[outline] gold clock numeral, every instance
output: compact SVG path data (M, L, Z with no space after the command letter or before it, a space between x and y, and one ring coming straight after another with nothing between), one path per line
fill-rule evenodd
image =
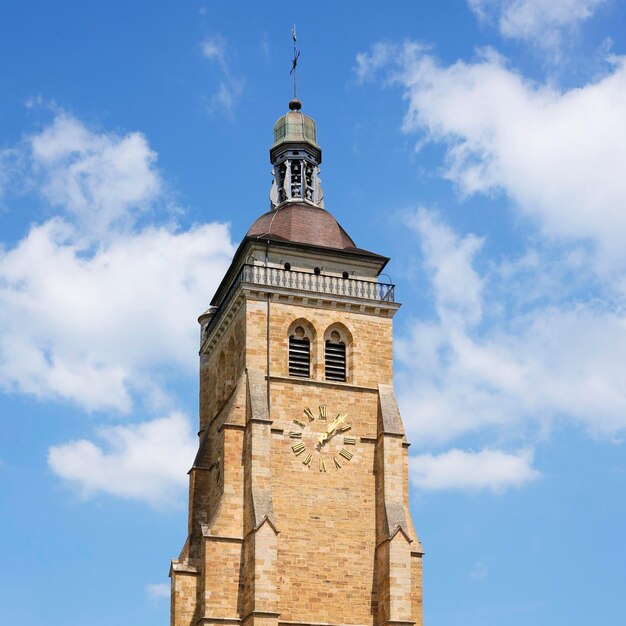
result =
M327 406L325 405L320 405L319 408L319 415L320 419L325 420L327 419Z
M350 424L345 424L338 429L338 432L345 432L349 431L352 427L352 425Z
M296 444L291 446L292 450L295 454L297 456L304 452L305 450L305 444L302 442L300 442Z
M304 414L308 417L309 421L314 421L315 418L311 410L308 407L304 409Z
M354 437L344 437L343 443L346 445L356 445L356 438Z
M326 472L326 468L325 461L322 459L320 459L319 462L319 468L320 472Z
M310 453L309 452L303 461L303 464L309 468L312 460L312 454Z
M347 460L350 461L353 456L353 454L344 448L342 448L339 454Z
M294 419L293 422L298 425L302 428L305 428L305 424L302 422L296 419Z
M336 469L341 469L342 466L341 465L338 460L334 457L333 458L333 459Z
M297 439L301 439L302 437L302 432L299 432L291 431L289 435L291 437L289 438ZM344 438L344 442L345 444L345 440Z

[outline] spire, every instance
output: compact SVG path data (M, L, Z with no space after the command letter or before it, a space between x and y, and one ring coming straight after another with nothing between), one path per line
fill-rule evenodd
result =
M270 150L270 160L272 164L273 183L270 193L271 210L288 202L304 202L323 208L323 193L319 176L319 166L322 160L322 151L316 140L316 125L313 119L301 112L302 104L297 97L296 71L300 54L296 46L296 32L294 24L292 31L294 50L291 72L294 82L294 97L289 103L289 111L278 119L274 127L274 142Z
M290 103L290 109L294 110L298 110L302 107L297 98L297 64L300 54L296 46L297 42L296 29L295 23L292 30L293 45L294 55L292 61L292 67L290 73L293 75L294 93L293 99ZM301 106L295 106L296 102ZM294 105L292 108L292 102Z

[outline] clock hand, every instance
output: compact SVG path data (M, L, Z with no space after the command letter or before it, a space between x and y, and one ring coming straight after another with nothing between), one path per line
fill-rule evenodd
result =
M319 444L321 445L326 442L336 429L340 425L344 422L347 417L347 413L343 415L338 415L329 426L326 432L321 435L318 439Z

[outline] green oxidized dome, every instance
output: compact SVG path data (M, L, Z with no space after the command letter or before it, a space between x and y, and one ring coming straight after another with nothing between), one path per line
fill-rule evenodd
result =
M276 147L282 143L293 142L299 143L304 142L309 143L318 148L319 147L316 141L316 126L313 119L298 111L290 111L279 118L274 127L274 143L272 147Z
M297 100L292 100L289 104L291 110L279 118L274 126L274 142L272 146L272 150L285 143L306 143L321 151L319 146L316 141L316 125L313 119L300 111L301 103Z

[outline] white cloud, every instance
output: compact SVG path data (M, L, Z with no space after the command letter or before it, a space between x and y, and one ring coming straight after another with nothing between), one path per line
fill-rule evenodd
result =
M234 251L227 225L211 223L182 230L171 224L130 229L131 215L123 226L118 221L139 203L158 203L162 184L151 166L156 157L141 136L134 133L123 138L104 133L98 136L76 120L60 114L41 134L29 138L32 157L44 189L43 195L67 215L32 226L28 234L11 247L0 249L0 389L69 400L90 411L105 409L130 411L136 391L153 402L164 396L163 373L168 367L186 374L194 371L197 348L197 315L204 310ZM103 235L85 237L84 225L96 220Z
M243 92L245 81L231 72L226 40L222 37L217 35L203 40L200 45L203 56L220 67L222 78L216 91L210 98L208 105L209 112L220 111L232 117L236 105Z
M445 225L438 220L434 214L424 209L420 209L414 214L408 217L409 224L420 234L426 267L431 277L436 296L439 316L459 314L461 318L475 323L479 321L482 315L482 280L472 266L472 260L483 244L481 239L471 235L460 239Z
M481 561L477 561L474 566L470 572L470 577L475 580L483 580L487 578L489 571L487 565Z
M149 147L147 140L142 134L135 132L124 135L104 132L98 133L91 130L74 117L60 112L51 125L39 133L28 138L31 162L41 193L50 204L77 219L82 229L93 235L103 237L112 225L130 225L136 221L138 214L150 207L163 191L163 186L159 175L155 168L156 155Z
M99 446L87 440L78 440L49 448L48 463L51 470L77 490L81 496L87 498L102 494L144 501L156 507L167 507L179 505L187 483L187 472L192 463L197 447L197 442L187 417L179 413L173 413L166 417L134 425L122 425L98 429L103 445Z
M222 37L218 35L204 39L201 43L201 50L204 57L212 61L215 61L219 63L225 71L227 71L226 56L226 46L227 48L226 40Z
M244 82L238 79L233 79L221 82L216 92L210 98L208 107L210 112L220 110L230 115L233 113L235 106L243 91Z
M439 455L425 454L409 457L409 474L412 484L419 489L428 490L463 490L476 491L487 490L498 493L512 487L520 487L539 477L540 473L532 467L533 455L530 450L523 450L510 454L497 450L485 449L479 452L471 452L454 449Z
M392 44L383 42L378 42L371 47L369 52L356 53L356 66L354 69L358 82L365 82L373 79L378 71L388 65L393 59L395 53L397 53L397 47Z
M463 435L488 431L512 439L527 436L529 430L545 431L563 421L580 425L594 436L617 437L626 429L626 380L624 375L623 356L626 352L626 317L618 304L610 301L559 301L559 293L547 294L556 300L517 308L509 296L516 288L510 274L496 271L475 279L491 297L484 320L476 327L473 308L460 309L444 287L437 287L436 258L458 259L458 274L472 276L472 236L459 237L434 214L422 210L409 222L419 232L427 273L433 284L437 316L433 321L413 321L407 334L397 339L399 398L411 439L422 444L447 442ZM550 261L538 264L534 276L542 276ZM485 309L487 299L484 294L476 309Z
M479 17L496 23L502 35L506 37L531 41L545 48L556 47L562 43L564 33L571 34L572 30L584 21L590 18L601 5L606 4L607 0L468 0L469 6Z
M146 585L146 591L151 598L156 599L169 599L171 591L171 585L167 583L155 583Z
M121 234L92 253L76 243L77 231L64 220L54 219L33 228L14 248L0 252L0 387L40 396L65 398L89 410L114 408L121 411L130 410L132 391L158 391L159 368L172 367L189 374L195 367L198 330L194 319L206 307L211 294L228 265L233 249L226 225L208 224L180 232L166 227L152 227L133 234Z
M595 270L606 273L626 267L626 247L622 244L626 237L626 186L622 183L626 163L626 57L613 57L611 70L607 74L581 87L565 90L529 81L513 70L493 51L487 51L473 63L459 62L444 67L418 44L405 44L388 56L398 61L390 70L392 78L403 85L408 108L404 121L405 132L418 134L421 141L439 142L447 148L445 174L464 195L506 193L520 213L538 225L544 235L554 241L587 243L596 251ZM361 65L367 69L369 58L375 67L380 53L374 48Z
M409 43L402 46L387 44L359 56L357 74L369 79L384 67L388 78L402 85L408 106L404 122L405 132L418 134L418 145L435 141L446 147L445 175L464 195L506 193L517 212L539 227L539 234L518 259L492 260L481 274L474 265L482 250L482 240L471 235L460 237L428 211L421 211L408 221L420 238L426 271L435 295L436 318L412 322L408 333L397 342L399 395L414 441L443 443L469 433L489 433L514 441L534 430L543 433L562 421L577 424L594 436L619 438L626 428L626 388L622 358L626 351L626 317L622 306L626 287L626 190L622 174L626 167L626 58L613 58L610 72L582 87L564 90L526 80L493 51L486 51L475 61L442 66L421 44Z
M155 167L156 155L139 132L125 135L92 131L77 119L60 112L49 126L3 154L11 171L11 190L35 191L48 210L55 209L60 214L32 227L23 239L0 249L0 386L1 390L69 401L88 411L115 411L131 415L137 400L149 411L170 412L166 417L128 425L109 426L97 430L101 443L84 439L50 447L48 459L50 469L85 497L103 494L144 501L159 507L179 504L197 445L187 417L170 409L177 404L168 385L180 376L191 376L197 372L198 327L195 318L205 309L234 252L227 224L212 223L181 229L171 222L139 226L138 212L151 213L155 221L166 204L166 190ZM159 594L158 585L150 593Z

